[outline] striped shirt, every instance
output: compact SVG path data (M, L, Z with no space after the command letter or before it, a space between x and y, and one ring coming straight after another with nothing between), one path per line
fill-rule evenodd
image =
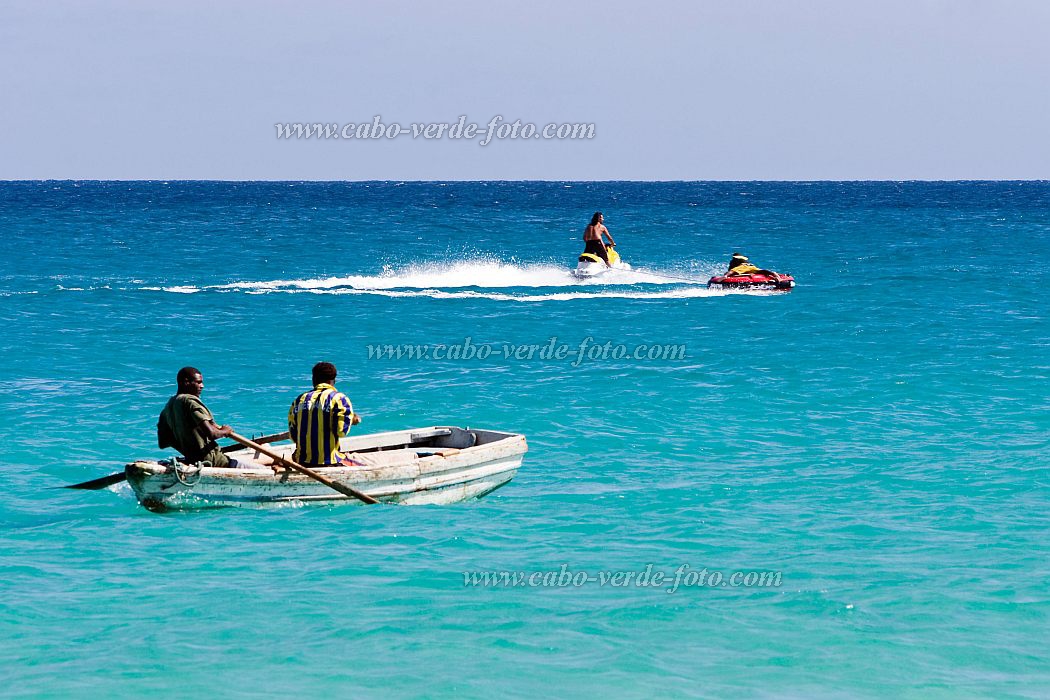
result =
M340 460L339 438L348 435L351 427L353 414L352 405L348 397L335 389L331 384L319 383L313 390L301 394L291 405L288 416L289 432L296 446L294 460L301 464L320 465L338 464Z

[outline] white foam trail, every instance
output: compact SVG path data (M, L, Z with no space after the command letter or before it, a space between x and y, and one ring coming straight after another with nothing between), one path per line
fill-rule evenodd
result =
M380 275L357 275L299 279L237 282L199 287L188 285L161 287L151 286L139 288L144 290L188 294L209 290L252 294L299 293L384 296L393 298L424 297L439 299L484 299L523 302L562 301L596 298L641 299L672 299L720 296L731 292L706 289L707 272L699 271L664 273L642 269L611 270L597 278L577 279L567 267L549 263L516 264L487 259L477 259L446 263L417 264L398 269L386 268ZM503 288L559 288L545 293L483 291ZM655 285L666 287L662 289L645 289Z
M443 289L469 287L493 288L526 287L606 286L610 285L706 283L707 277L684 280L685 275L667 276L644 270L611 270L598 278L581 280L574 277L568 268L552 264L536 264L518 265L489 260L473 260L451 263L435 263L411 266L396 270L387 268L381 275L363 275L309 279L238 282L208 287L214 289L276 291L303 290L331 290L345 288L360 290L423 289Z
M254 290L246 293L251 294L288 293L297 294L348 295L368 295L395 298L472 299L486 299L498 301L528 302L565 301L584 299L674 299L722 296L739 292L720 290L709 290L703 287L686 287L681 289L646 292L614 290L589 292L585 291L538 294L513 294L494 292L482 292L470 290L454 291L446 291L434 289L414 290L371 290L341 289L321 290L317 289L279 290Z
M513 287L558 287L573 283L574 278L566 268L553 265L532 264L522 266L487 260L475 260L441 264L437 263L411 266L396 270L388 268L380 275L361 275L308 279L234 283L216 287L236 289L331 289L345 287L361 290L374 290L408 288L426 289L435 288L481 287L490 288Z

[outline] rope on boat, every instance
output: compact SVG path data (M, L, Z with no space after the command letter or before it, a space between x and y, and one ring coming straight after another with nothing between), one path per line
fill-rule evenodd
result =
M211 461L205 460L189 465L182 466L178 460L173 460L173 470L177 480L185 486L192 488L200 481L202 468L212 466ZM195 479L191 478L195 475Z

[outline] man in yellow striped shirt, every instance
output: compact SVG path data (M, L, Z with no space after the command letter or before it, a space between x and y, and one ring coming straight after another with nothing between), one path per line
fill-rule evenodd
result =
M349 398L337 390L334 385L337 374L336 366L328 362L319 362L313 367L312 374L314 389L298 396L291 405L288 416L289 432L296 447L293 460L305 466L333 466L355 463L339 452L339 438L349 434L351 426L360 423L360 416L354 413Z

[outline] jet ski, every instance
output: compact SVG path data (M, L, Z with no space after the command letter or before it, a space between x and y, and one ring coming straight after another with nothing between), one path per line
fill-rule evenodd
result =
M627 263L622 261L614 246L609 244L606 248L609 259L609 266L598 256L590 253L584 253L579 256L577 268L571 274L580 279L587 279L597 277L611 270L630 270L631 266Z
M778 291L789 291L796 285L793 276L786 274L780 274L773 272L762 271L747 274L731 275L723 275L711 277L708 282L708 288L728 290L755 290Z

